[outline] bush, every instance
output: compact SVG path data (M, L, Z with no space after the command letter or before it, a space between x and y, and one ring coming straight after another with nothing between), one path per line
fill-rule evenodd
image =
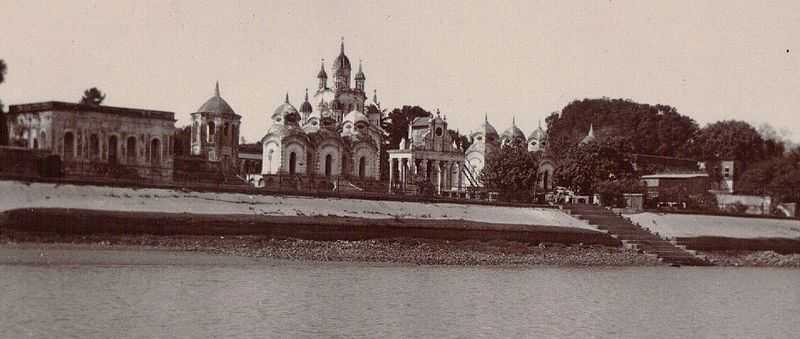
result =
M601 201L604 206L616 207L621 208L627 207L624 195L626 193L642 193L644 189L640 182L635 179L626 179L624 180L610 180L601 182L597 186L597 192L600 196Z

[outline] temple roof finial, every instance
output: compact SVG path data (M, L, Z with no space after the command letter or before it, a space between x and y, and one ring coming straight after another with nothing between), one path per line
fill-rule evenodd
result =
M344 37L342 36L341 38L340 53L343 54L344 54Z
M373 97L373 101L376 105L378 103L377 98L377 90L375 89L372 91L374 92Z
M305 102L308 102L308 88L306 88L305 91Z
M216 81L215 90L215 95L216 97L220 97L220 92L219 81Z
M488 122L488 113L485 113L485 122Z
M289 104L287 103L289 103L289 98L288 93L287 91L285 98L285 103Z
M515 120L515 116L512 116L512 126L516 126Z

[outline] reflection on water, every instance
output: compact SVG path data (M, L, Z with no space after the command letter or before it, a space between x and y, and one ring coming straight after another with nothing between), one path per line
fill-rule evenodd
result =
M276 262L254 265L0 265L0 338L42 337L113 338L192 337L540 337L718 338L795 338L800 328L800 270L711 268L523 268L482 268L389 266Z

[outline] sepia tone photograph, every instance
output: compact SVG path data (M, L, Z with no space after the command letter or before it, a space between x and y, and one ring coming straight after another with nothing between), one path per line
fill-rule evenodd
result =
M0 0L0 271L0 338L799 338L800 331L800 1L623 0L383 1Z

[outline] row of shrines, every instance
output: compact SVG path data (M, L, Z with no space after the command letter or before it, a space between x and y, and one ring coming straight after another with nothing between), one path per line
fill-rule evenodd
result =
M389 167L389 190L407 190L421 180L431 182L439 193L462 190L479 185L477 178L491 152L500 152L502 144L518 140L528 144L529 151L544 151L547 136L541 126L527 136L514 124L500 136L487 119L469 136L475 141L467 150L459 149L449 137L446 118L439 115L415 119L408 127L408 135L397 150L390 150L388 163L381 163L380 155L387 133L380 125L384 118L376 93L368 99L365 87L366 78L360 62L355 76L343 43L331 67L332 87L323 61L317 74L317 89L310 94L308 90L299 109L290 103L288 94L270 117L272 124L258 144L239 145L241 118L223 98L217 85L212 96L191 115L191 127L176 129L174 112L58 102L54 101L10 106L6 116L9 144L17 148L30 150L40 157L56 156L60 159L63 174L68 176L125 178L157 182L204 180L244 181L256 186L263 186L277 177L303 177L311 179L340 178L356 182L381 181L381 166ZM548 188L553 166L545 161L542 165L543 187ZM14 171L13 166L3 165L0 172Z

